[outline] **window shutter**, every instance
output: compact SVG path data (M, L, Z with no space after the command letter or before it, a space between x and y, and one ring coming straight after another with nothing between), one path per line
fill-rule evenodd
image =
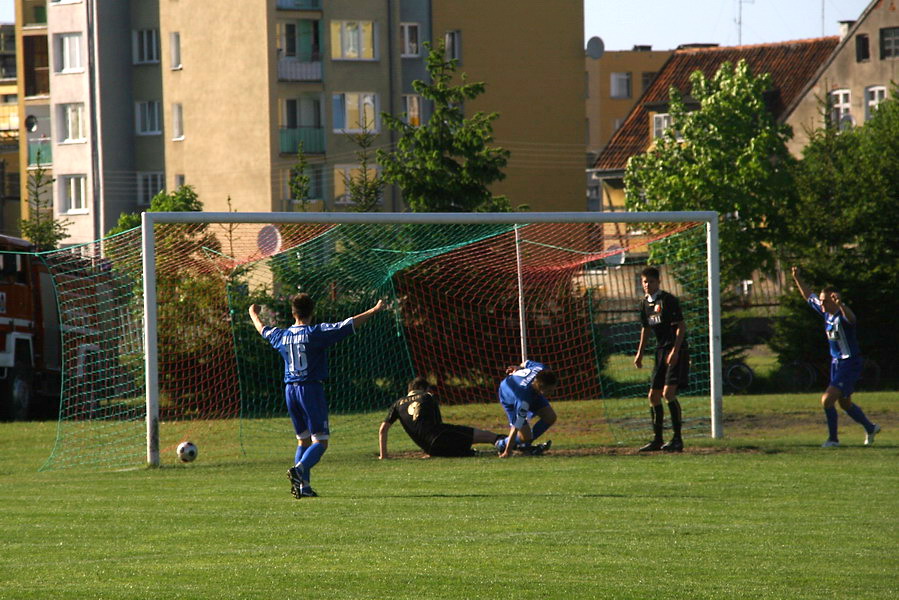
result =
M346 129L346 119L345 94L334 94L332 100L332 107L333 129L336 130L342 130Z

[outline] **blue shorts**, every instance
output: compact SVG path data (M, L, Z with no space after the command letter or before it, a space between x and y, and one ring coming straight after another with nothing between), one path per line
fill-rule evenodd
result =
M328 407L322 383L316 381L303 383L289 383L285 385L285 397L288 411L298 438L312 437L317 440L325 440L329 439L328 414Z
M524 410L519 400L513 396L505 396L500 392L499 399L508 418L510 426L514 426L519 415L526 420L530 419L541 409L551 405L544 396L535 393L533 398L529 404L528 409Z
M830 371L830 380L829 385L835 387L841 391L843 397L849 397L853 392L856 384L862 372L863 359L859 356L846 359L832 359Z

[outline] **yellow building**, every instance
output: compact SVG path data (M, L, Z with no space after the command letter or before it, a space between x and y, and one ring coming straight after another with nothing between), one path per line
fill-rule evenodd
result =
M671 50L653 51L651 46L635 45L631 51L604 51L597 59L588 54L585 59L585 72L587 83L586 108L588 137L587 152L595 159L624 121L637 100L651 84L660 68L672 54Z
M511 156L505 172L508 178L492 186L493 193L507 195L513 207L527 204L532 211L585 211L584 182L585 135L584 131L583 8L581 1L546 2L542 0L433 0L433 39L445 39L459 58L459 70L467 75L469 81L486 81L486 92L466 106L466 112L498 112L501 116L493 123L495 144L511 151Z

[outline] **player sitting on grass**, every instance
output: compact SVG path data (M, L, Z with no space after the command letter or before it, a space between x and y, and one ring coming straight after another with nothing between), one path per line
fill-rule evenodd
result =
M263 325L259 315L261 307L255 303L249 307L249 315L256 329L280 354L284 361L284 376L286 404L298 441L298 446L295 455L295 466L288 470L292 494L296 499L318 496L310 485L310 470L317 464L327 448L329 439L328 408L322 381L328 377L328 348L351 334L384 306L380 299L375 306L364 312L338 323L311 324L314 308L314 301L308 294L300 293L291 298L291 308L295 323L286 329Z
M794 281L800 293L814 311L822 317L831 355L830 381L821 399L826 418L829 434L822 447L839 447L838 434L838 414L835 407L836 402L854 420L863 426L866 432L865 446L873 445L875 436L882 428L878 425L870 422L860 407L851 401L851 396L861 373L863 363L856 334L857 319L855 314L841 299L839 292L831 286L824 287L819 295L815 295L801 280L798 267L793 266L791 270Z
M542 364L534 361L527 360L519 367L511 367L507 369L507 375L499 386L498 397L508 417L510 428L509 436L496 442L496 447L501 458L509 457L512 450L519 450L527 454L541 454L551 447L551 441L535 446L531 443L544 433L556 422L557 416L546 397L554 392L557 384L557 376ZM527 419L535 415L541 419L531 428Z
M379 430L379 439L380 459L388 459L388 432L393 423L399 419L403 428L412 440L429 456L452 457L474 456L477 452L471 447L475 443L494 443L503 436L495 433L466 426L443 423L438 402L426 379L419 377L412 380L408 386L408 393L393 404Z

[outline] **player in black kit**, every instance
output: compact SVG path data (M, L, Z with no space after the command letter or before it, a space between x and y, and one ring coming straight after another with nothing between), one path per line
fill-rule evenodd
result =
M680 452L684 449L681 433L682 420L681 407L677 399L678 389L687 386L689 370L689 350L686 340L686 327L677 296L660 289L660 271L653 267L648 267L641 272L642 287L645 293L639 308L642 327L634 363L637 368L642 368L643 353L649 330L653 331L657 342L654 367L649 395L654 436L652 441L640 448L641 452L657 451ZM663 443L663 429L664 411L661 401L663 395L668 404L674 437L667 443Z
M407 435L429 456L453 457L473 456L476 452L471 448L474 443L494 443L505 436L500 434L465 426L443 423L437 399L430 391L430 385L426 379L419 377L409 383L408 394L393 404L379 430L379 439L380 459L388 459L387 441L389 428L398 418Z

